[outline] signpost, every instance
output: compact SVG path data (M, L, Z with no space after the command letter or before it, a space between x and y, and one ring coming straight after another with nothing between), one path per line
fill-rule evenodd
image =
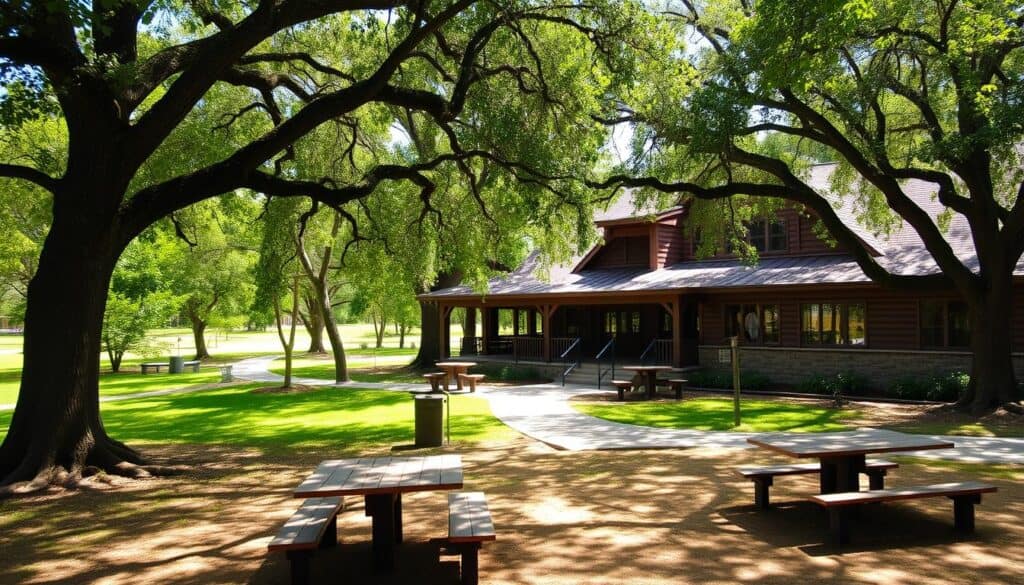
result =
M734 407L733 411L734 417L734 426L739 426L741 423L740 400L740 372L738 346L738 337L734 336L730 338L733 383L734 395Z

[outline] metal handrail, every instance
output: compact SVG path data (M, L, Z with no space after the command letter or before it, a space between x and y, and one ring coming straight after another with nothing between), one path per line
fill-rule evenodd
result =
M566 378L575 368L579 366L580 362L578 358L569 365L569 357L570 353L577 349L580 345L582 341L581 337L574 338L574 340L561 355L563 370L561 378L561 384L564 388Z
M641 364L647 364L647 357L655 347L659 338L654 338L646 347L640 356L639 360Z
M609 370L602 370L602 366L601 361L607 352L611 351L610 358L610 379L614 379L615 375L615 337L612 337L596 356L598 371L597 387L600 389L602 380L605 373L609 371Z

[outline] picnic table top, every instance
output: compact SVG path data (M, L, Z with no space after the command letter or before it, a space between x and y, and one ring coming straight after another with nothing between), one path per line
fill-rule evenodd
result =
M456 368L461 367L470 367L478 365L476 362L462 361L441 361L435 363L439 367L452 367Z
M628 365L620 367L624 370L643 371L661 371L672 370L673 368L672 366L664 365Z
M328 460L322 461L313 473L296 488L293 495L302 498L353 495L365 495L455 489L463 488L463 476L460 455L436 455L413 457L382 457Z
M845 457L876 453L954 448L953 443L924 436L906 434L893 431L866 430L844 432L794 434L792 433L771 433L747 439L750 444L794 457Z

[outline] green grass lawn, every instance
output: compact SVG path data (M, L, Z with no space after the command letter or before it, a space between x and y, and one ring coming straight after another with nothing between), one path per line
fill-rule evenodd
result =
M617 422L641 426L702 430L771 431L786 431L819 432L848 430L842 421L853 414L847 411L812 407L773 401L742 400L741 407L743 425L733 428L733 403L731 399L701 398L677 402L653 402L594 404L574 404L575 408L586 414Z
M414 436L413 403L409 395L403 392L325 388L299 393L253 393L261 384L249 384L214 390L106 403L102 405L104 424L112 436L129 444L164 443L225 444L257 447L266 449L329 448L340 450L358 450L374 445L393 445L412 444ZM492 416L486 400L469 396L453 396L451 406L451 437L453 442L505 441L518 435ZM11 411L0 412L0 440L5 433L10 421Z

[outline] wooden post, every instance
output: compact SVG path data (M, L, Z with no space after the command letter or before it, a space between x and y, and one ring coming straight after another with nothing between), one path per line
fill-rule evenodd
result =
M542 305L540 308L542 314L543 356L544 361L550 362L552 358L551 347L551 317L557 309L559 305Z
M673 346L671 359L673 367L679 368L683 366L683 341L682 304L679 299L673 301L663 302L662 306L671 317Z
M472 307L465 307L466 315L466 321L465 332L468 337L476 337L476 308Z
M520 333L520 322L519 324L520 311L517 307L512 310L513 324L513 336L519 337Z
M734 397L734 426L739 426L741 423L740 400L740 371L738 347L738 336L734 336L730 338Z
M527 334L530 336L535 336L537 333L537 324L536 319L537 311L534 309L529 309L527 313L528 318L527 325Z

